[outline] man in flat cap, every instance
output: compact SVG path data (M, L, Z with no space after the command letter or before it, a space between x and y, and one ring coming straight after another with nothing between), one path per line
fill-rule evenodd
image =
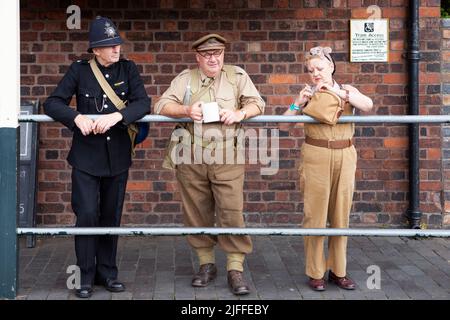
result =
M216 34L209 34L194 42L192 47L195 51L198 68L182 71L172 82L155 106L156 113L175 118L191 118L195 123L184 123L183 128L188 134L187 144L193 151L188 160L180 163L179 159L173 159L173 152L169 151L170 161L175 167L183 204L185 225L189 227L244 227L243 204L244 164L236 161L237 138L241 121L263 113L265 104L247 73L241 67L224 65L224 56L226 39ZM237 236L233 235L213 236L202 235L200 236L188 236L188 241L195 250L198 256L200 268L193 278L192 287L205 287L217 276L214 248L217 242L227 255L228 283L232 292L237 295L249 294L250 290L242 275L245 256L253 250L250 236ZM215 101L220 109L217 122L202 123L205 107L210 106ZM225 159L230 150L233 155L232 160ZM216 160L206 159L204 155L211 155Z
M123 41L111 19L98 16L90 25L88 52L95 54L92 60L79 60L73 63L56 88L44 103L44 112L73 131L72 145L67 159L72 168L72 208L76 216L76 227L119 227L120 223L128 175L128 170L131 165L132 146L128 130L128 125L141 118L150 111L150 101L136 66L132 61L120 59L121 45ZM77 261L81 274L81 288L76 289L76 295L81 298L89 298L92 294L93 283L102 285L111 292L118 292L126 290L123 284L117 280L118 272L116 257L118 236L75 236L75 248ZM69 106L72 96L76 95L76 109ZM95 121L85 115L98 115Z

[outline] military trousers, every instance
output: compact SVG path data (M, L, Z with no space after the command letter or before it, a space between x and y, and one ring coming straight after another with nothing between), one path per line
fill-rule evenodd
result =
M76 227L119 227L121 218L128 175L128 170L118 175L110 177L97 177L73 168L72 171L72 206L73 210L76 215ZM113 279L117 278L118 271L116 263L116 257L118 236L113 235L97 236L75 236L75 247L77 262L81 272L81 285L92 285L95 279L104 280L107 278Z
M304 196L304 213L303 228L326 228L328 221L330 228L348 228L354 188L357 156L354 146L341 149L331 149L319 147L304 143L302 147L302 162L299 169L300 179L300 188ZM304 236L306 276L316 279L321 279L327 270L332 270L337 276L342 277L346 275L346 259L347 237L343 236L330 236L328 240L328 257L325 258L324 246L325 236Z
M238 164L177 164L176 175L178 181L183 205L184 219L185 226L190 227L245 227L243 216L243 199L244 165ZM203 235L187 236L188 243L195 248L205 248L212 247L217 243L226 253L242 253L246 254L252 252L252 243L249 236L221 235L217 236Z

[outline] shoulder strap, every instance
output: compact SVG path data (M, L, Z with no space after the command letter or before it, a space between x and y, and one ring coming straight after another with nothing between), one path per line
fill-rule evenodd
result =
M232 84L234 94L235 96L237 102L239 97L237 85L237 80L235 66L229 65L224 65L223 70L224 68L228 81Z
M199 87L198 88L199 80L199 75L198 68L194 68L196 69L190 69L190 79L188 83L188 85L190 85L191 92L195 93L198 91Z
M213 82L209 86L204 88L198 92L199 76L198 68L190 69L190 79L187 85L183 101L184 104L189 104L191 100L191 92L193 92L195 97L201 96L209 89ZM231 65L224 65L223 69L224 69L228 81L229 81L233 88L234 95L237 102L239 96L238 92L236 74L235 67Z
M198 68L194 69L190 69L190 89L193 93L193 95L190 100L189 102L194 101L198 98L200 97L207 92L214 83L214 81L211 81L208 86L199 89L198 85L200 81ZM188 88L185 89L188 90Z
M96 64L95 59L91 59L89 62L91 68L93 72L95 77L100 85L102 89L108 97L119 110L125 108L126 101L121 100L114 91L106 80Z
M183 105L190 105L190 102L192 93L191 88L191 79L192 81L191 77L190 77L186 86L185 93L183 99Z

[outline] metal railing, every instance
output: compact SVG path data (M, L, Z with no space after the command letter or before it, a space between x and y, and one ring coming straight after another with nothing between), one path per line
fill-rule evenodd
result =
M338 229L334 228L328 228L324 229L320 228L304 228L300 229L296 228L187 228L183 227L157 228L150 227L146 228L114 227L87 228L77 227L62 228L55 227L51 228L17 228L17 235L41 235L54 236L77 235L110 235L133 236L143 236L147 235L152 236L201 235L240 235L275 236L371 236L394 237L398 236L407 237L450 237L450 230L428 229L367 229L359 228L355 229L343 228Z
M383 115L374 115L372 116L341 116L338 123L420 123L450 123L450 115L435 115L419 116L407 115L403 116ZM319 122L308 116L292 116L270 115L261 115L242 121L245 123L278 123L282 122L287 123L295 123L299 122L306 123L317 123ZM140 122L192 122L191 118L184 118L176 119L159 115L148 115L137 121ZM18 117L20 122L55 122L51 117L44 115L22 115ZM100 115L87 115L92 119L96 119Z
M272 236L346 236L395 237L399 236L406 237L450 237L450 230L444 229L383 229L377 228L369 229L357 228L351 229L347 228L343 229L330 228L322 229L292 228L186 228L182 227L162 228L147 227L143 228L130 228L126 227L112 228L77 228L73 227L55 228L16 228L16 233L9 236L14 237L25 235L50 235L54 236L73 235L104 235L143 236L210 235L249 235ZM421 116L385 116L376 115L372 116L342 116L338 123L450 123L450 116L443 115ZM289 116L265 115L242 121L246 123L295 123L299 122L308 123L318 122L308 116ZM139 120L139 122L192 122L189 118L176 119L158 115L148 115ZM53 122L53 119L45 115L21 115L18 122ZM0 297L11 298L11 291L15 297L17 278L10 292L1 292ZM16 259L10 258L16 269L17 248L11 248L11 252L15 251ZM7 261L2 261L2 268L8 268ZM99 115L88 115L91 119L96 119ZM4 279L0 279L0 281L10 283L11 279Z
M296 236L393 236L414 237L450 237L450 230L430 229L421 230L417 229L412 230L406 229L351 229L347 228L343 229L328 228L322 229L265 228L184 228L180 227L164 228L147 227L143 228L126 228L122 227L116 228L59 228L50 227L46 228L17 228L17 235L121 235L125 236L146 235L154 236L197 235L276 235L285 236L289 235ZM400 116L386 115L375 115L371 116L341 116L338 123L446 123L450 123L450 115L429 115L425 116L407 115ZM301 116L263 115L242 121L246 123L319 123L314 119L305 115ZM184 118L176 119L159 115L147 115L137 122L192 122L191 118ZM20 122L54 122L52 118L46 115L22 115L18 117ZM86 115L92 119L96 119L100 115Z

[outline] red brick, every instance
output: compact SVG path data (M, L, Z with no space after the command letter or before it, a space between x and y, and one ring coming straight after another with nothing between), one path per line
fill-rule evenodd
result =
M371 14L366 11L368 9L365 7L357 7L359 8L355 8L351 9L351 18L354 19L367 19L370 15Z
M388 58L390 63L404 63L405 59L403 57L403 52L391 51L389 52L389 56Z
M384 141L384 146L387 148L407 148L409 139L407 138L386 138Z
M61 63L66 62L65 57L65 55L61 54L45 54L41 53L37 55L37 62L40 63L44 64L47 63Z
M408 182L406 181L386 181L385 184L385 191L392 191L407 190L408 184Z
M272 105L278 105L287 106L291 104L292 102L292 98L291 96L285 97L287 96L272 96L268 98L268 103Z
M37 41L38 37L38 33L36 32L22 32L21 31L20 36L21 41Z
M376 223L378 219L377 218L377 214L375 213L364 213L362 222L366 224L374 224Z
M435 84L440 83L440 74L438 73L420 73L419 77L420 83L421 84Z
M347 3L348 1L348 6L351 7L360 7L364 4L362 4L362 0L348 0Z
M274 84L293 84L297 83L295 75L285 74L284 75L280 74L274 74L276 75L271 75L269 78L269 83Z
M382 8L382 18L405 18L407 13L407 9L405 8Z
M391 6L395 6L404 7L405 5L405 0L391 0Z
M429 148L431 149L427 149L427 159L433 160L437 160L441 159L441 149L439 148Z
M404 82L408 79L407 78L406 74L399 74L393 73L391 74L387 74L383 76L383 81L384 83L393 84L397 84L406 83Z
M126 56L131 60L132 60L136 63L152 63L154 62L154 58L153 54L149 53L130 53Z
M419 11L420 18L427 17L439 17L441 16L440 9L439 7L421 7L420 6Z
M420 190L423 191L441 191L442 187L442 186L441 182L422 181L421 181L420 184Z
M127 32L125 36L126 39L131 42L138 41L153 41L153 32Z
M306 8L304 9L300 9L296 11L296 18L299 19L316 19L323 18L325 17L325 13L323 9L317 8Z
M143 181L129 181L127 184L127 191L150 191L152 190L152 186L151 182Z
M43 41L65 41L67 38L67 34L64 32L44 32L40 33L40 39Z

